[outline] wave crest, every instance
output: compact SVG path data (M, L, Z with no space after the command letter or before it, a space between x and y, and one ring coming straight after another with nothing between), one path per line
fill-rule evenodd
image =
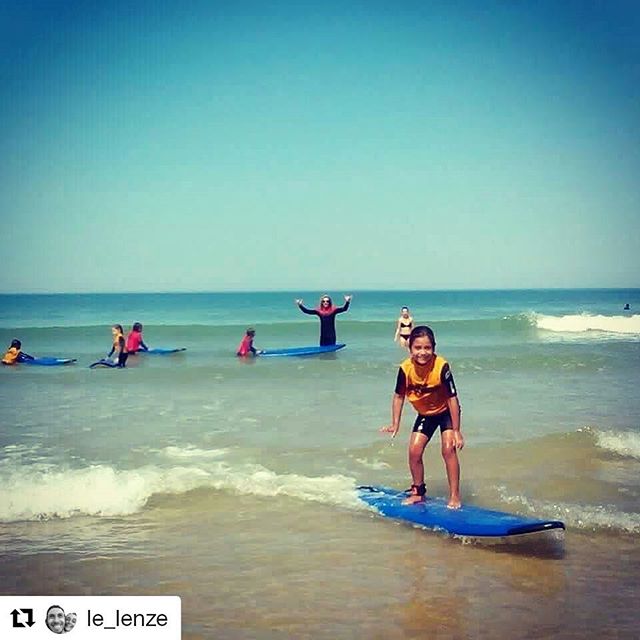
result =
M595 332L628 336L633 335L640 337L640 315L626 316L611 316L582 314L555 316L535 314L535 327L546 331L560 333L580 333Z
M630 457L640 460L640 434L635 432L627 431L616 432L610 431L594 431L596 446L600 448L614 453L623 457Z
M188 450L182 453L170 448L165 454L175 457L201 458L198 465L193 467L178 466L169 468L145 467L132 470L118 470L108 466L92 466L82 469L61 469L42 466L26 469L21 466L1 475L3 491L0 497L0 522L45 520L78 516L114 517L130 515L141 510L154 494L180 494L200 488L209 488L240 494L268 497L284 495L302 500L333 504L349 508L361 507L354 491L355 483L354 479L339 475L309 477L292 474L278 474L259 465L244 464L234 468L225 462L205 459L220 455L220 449L211 456L202 455L202 451Z

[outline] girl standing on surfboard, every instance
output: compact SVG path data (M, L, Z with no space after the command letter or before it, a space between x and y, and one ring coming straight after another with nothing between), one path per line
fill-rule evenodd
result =
M297 299L295 302L303 313L318 316L320 320L320 338L319 342L320 346L335 345L337 340L336 339L335 316L340 313L346 312L349 308L352 295L344 295L345 304L341 307L335 307L331 299L327 294L320 297L320 305L315 309L310 309L304 306L302 299Z
M441 435L441 451L447 474L449 489L448 507L456 509L461 506L459 487L460 471L457 451L463 449L464 441L460 428L460 408L453 376L447 361L435 353L436 340L432 329L426 326L417 326L411 332L409 339L410 357L402 362L398 371L395 390L392 400L392 424L384 427L379 431L390 433L394 439L399 430L405 396L418 413L410 439L408 452L409 466L412 478L411 493L403 504L413 504L423 501L426 493L423 458L425 448L439 427Z

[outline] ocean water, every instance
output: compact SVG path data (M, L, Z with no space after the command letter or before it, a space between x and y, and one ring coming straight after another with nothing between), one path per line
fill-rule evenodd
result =
M62 367L0 367L1 426L0 431L0 594L176 594L182 596L184 638L366 638L637 637L640 621L636 603L640 577L640 292L635 290L429 291L329 292L339 304L343 293L354 293L351 309L337 318L338 340L348 345L340 352L319 357L240 360L233 355L246 327L254 326L258 349L317 344L318 319L300 314L293 302L298 296L314 307L320 292L0 296L0 344L18 337L31 355L77 358L76 364ZM416 324L428 324L436 331L437 351L450 361L463 407L462 497L465 502L566 522L564 542L507 546L455 539L383 520L358 503L354 489L359 484L409 485L405 450L414 414L407 402L400 434L393 442L377 430L388 422L397 366L406 353L392 340L401 305L409 305ZM135 320L144 323L144 340L150 347L186 347L176 355L130 357L126 370L88 368L111 348L110 326L117 321L128 329ZM446 495L444 468L436 441L425 455L427 485L432 494Z

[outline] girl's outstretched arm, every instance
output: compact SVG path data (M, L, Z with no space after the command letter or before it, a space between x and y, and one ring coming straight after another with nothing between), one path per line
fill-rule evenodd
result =
M400 394L394 393L392 399L392 421L390 425L381 428L380 432L392 434L392 438L395 438L399 430L405 396Z

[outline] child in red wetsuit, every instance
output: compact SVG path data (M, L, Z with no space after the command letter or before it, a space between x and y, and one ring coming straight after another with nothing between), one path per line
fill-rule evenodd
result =
M240 357L245 357L251 355L255 356L260 354L262 352L256 349L253 345L253 341L255 334L255 330L252 328L247 328L246 333L237 349L236 355Z
M461 505L459 488L460 470L457 451L463 449L464 441L460 428L460 406L454 381L448 362L435 353L436 342L433 331L428 326L417 326L410 332L409 341L410 357L401 363L397 376L395 392L392 401L392 424L381 429L395 437L398 433L405 396L418 412L409 443L409 465L412 478L411 494L403 503L411 504L423 501L425 494L423 455L425 448L439 427L441 438L441 452L445 464L449 487L448 508L458 509Z
M139 350L148 351L148 346L144 343L142 333L143 328L141 323L137 322L133 324L131 332L128 335L126 339L126 349L129 354L136 354Z

